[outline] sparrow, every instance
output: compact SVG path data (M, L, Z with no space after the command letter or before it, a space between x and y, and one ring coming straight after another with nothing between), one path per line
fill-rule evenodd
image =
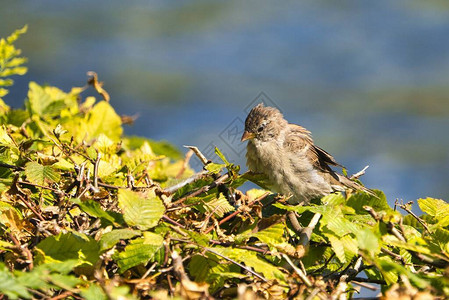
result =
M240 141L248 141L246 159L249 170L255 173L262 173L266 177L271 190L289 197L289 204L305 204L314 198L321 197L337 191L345 191L349 189L364 192L375 195L372 191L343 175L336 173L330 166L343 167L326 151L314 144L310 131L299 125L288 123L278 109L271 107L265 107L262 103L252 108L245 121L245 129Z

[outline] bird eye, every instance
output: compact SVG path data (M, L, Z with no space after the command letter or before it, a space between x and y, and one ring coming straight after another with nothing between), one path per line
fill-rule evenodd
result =
M256 130L259 132L263 131L264 127L264 125L262 125Z

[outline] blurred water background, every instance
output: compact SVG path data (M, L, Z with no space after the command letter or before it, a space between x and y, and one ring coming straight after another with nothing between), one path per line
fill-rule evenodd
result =
M366 175L362 178L367 187L383 189L391 203L397 198L407 201L428 196L449 199L449 1L386 0L368 1L145 1L70 1L42 0L38 1L0 1L0 36L4 37L25 24L29 24L29 31L16 43L28 59L29 73L18 78L5 102L14 107L22 106L30 80L57 86L65 90L86 84L86 71L95 70L110 94L112 104L120 114L140 115L134 125L126 128L127 134L167 140L178 146L195 145L210 155L211 145L217 145L231 160L244 166L244 154L238 137L248 106L263 100L278 106L290 122L301 124L313 132L316 143L331 153L353 174L370 164Z

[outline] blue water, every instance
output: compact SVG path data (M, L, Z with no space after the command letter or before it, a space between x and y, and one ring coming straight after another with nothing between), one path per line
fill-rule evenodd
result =
M26 96L26 84L31 80L54 85L67 90L71 87L84 85L86 71L95 70L105 84L119 113L140 116L133 127L126 127L126 133L167 140L177 145L196 145L205 151L213 144L219 146L234 162L244 165L242 145L223 134L229 124L240 124L245 117L245 109L263 91L282 110L289 121L300 124L311 130L317 143L331 153L353 173L370 164L368 172L362 179L367 186L384 190L391 202L398 198L408 201L428 196L449 199L449 141L447 131L449 127L449 8L441 1L334 1L271 2L267 1L86 1L67 2L46 0L33 2L11 1L0 6L0 35L4 36L25 24L29 24L29 32L18 43L29 60L29 74L16 78L16 83L6 101L13 106L20 106Z

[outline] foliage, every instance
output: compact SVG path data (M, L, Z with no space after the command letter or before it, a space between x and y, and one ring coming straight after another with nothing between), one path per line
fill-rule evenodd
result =
M3 104L0 132L0 291L10 299L50 298L125 299L178 296L189 299L224 298L256 294L260 297L278 299L313 296L324 298L351 295L362 285L373 283L381 284L384 295L393 299L395 295L422 296L429 294L441 297L449 297L449 203L431 198L417 200L424 215L419 217L411 212L411 204L397 203L407 213L405 217L389 206L383 192L377 191L377 197L361 193L329 195L304 206L288 206L285 199L262 190L253 190L243 193L237 189L246 181L263 182L260 176L248 173L240 174L239 167L228 162L217 148L217 154L223 161L206 164L204 171L196 174L188 167L188 155L183 160L178 151L165 142L157 142L144 138L123 136L122 120L109 103L107 94L95 78L88 81L103 97L100 101L92 97L82 98L83 88L74 88L68 92L31 82L24 109L11 109ZM10 51L1 50L0 57L2 71L14 67L7 75L20 73ZM304 231L297 233L286 217L294 212ZM0 49L14 49L12 43L24 29L6 40L1 39ZM13 50L14 57L21 52Z

